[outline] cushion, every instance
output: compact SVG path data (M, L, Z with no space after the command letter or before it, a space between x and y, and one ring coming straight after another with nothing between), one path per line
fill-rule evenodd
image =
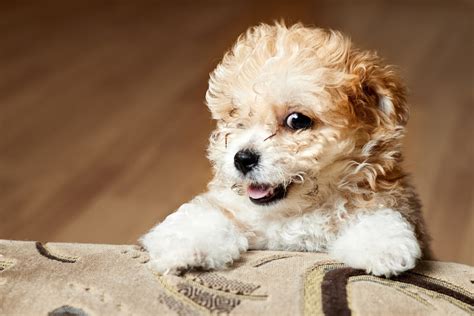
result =
M262 251L251 251L246 253L228 269L223 271L190 271L181 276L168 275L162 276L150 270L147 264L149 257L140 247L133 245L113 245L31 242L0 240L0 314L45 315L198 315L220 314L241 315L367 315L472 315L474 311L474 268L463 264L429 261L422 261L415 270L390 279L368 275L363 271L350 268L333 260L327 254L313 253Z

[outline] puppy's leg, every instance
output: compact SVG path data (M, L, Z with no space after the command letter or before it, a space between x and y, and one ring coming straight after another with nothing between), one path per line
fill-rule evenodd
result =
M206 269L218 269L223 268L229 263L238 258L241 252L246 251L248 247L248 241L229 219L223 215L221 211L211 204L207 202L206 198L201 196L183 205L174 213L170 215L162 222L141 238L142 245L149 251L151 259L150 263L153 269L161 273L176 273L189 268L200 267Z
M340 234L330 246L330 254L335 258L354 268L364 269L369 273L376 275L384 275L388 277L392 275L396 275L404 271L414 268L417 260L421 257L421 250L412 226L402 217L400 213L390 209L383 209L371 214L361 214L351 221L342 230Z

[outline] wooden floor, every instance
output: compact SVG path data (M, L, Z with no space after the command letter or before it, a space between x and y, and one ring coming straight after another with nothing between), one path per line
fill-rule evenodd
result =
M130 243L182 203L203 190L210 177L210 169L205 157L206 138L213 125L203 102L208 74L237 35L253 24L280 18L339 29L347 33L363 47L377 50L392 63L399 65L411 89L412 116L406 143L407 168L411 170L425 206L424 210L434 241L434 249L439 259L474 264L473 133L473 7L471 1L287 1L215 1L170 3L127 1L106 4L90 1L60 1L0 2L0 238L109 243Z

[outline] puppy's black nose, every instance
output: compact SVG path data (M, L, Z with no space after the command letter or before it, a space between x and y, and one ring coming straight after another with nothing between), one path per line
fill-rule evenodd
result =
M253 151L246 149L237 152L234 157L234 164L236 168L244 174L244 175L250 171L258 164L259 160L259 155Z

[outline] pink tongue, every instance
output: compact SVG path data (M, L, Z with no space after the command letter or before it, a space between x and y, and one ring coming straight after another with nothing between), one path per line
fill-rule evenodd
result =
M269 186L263 185L250 185L247 190L249 197L251 197L253 199L260 199L269 195L273 193L273 189Z

